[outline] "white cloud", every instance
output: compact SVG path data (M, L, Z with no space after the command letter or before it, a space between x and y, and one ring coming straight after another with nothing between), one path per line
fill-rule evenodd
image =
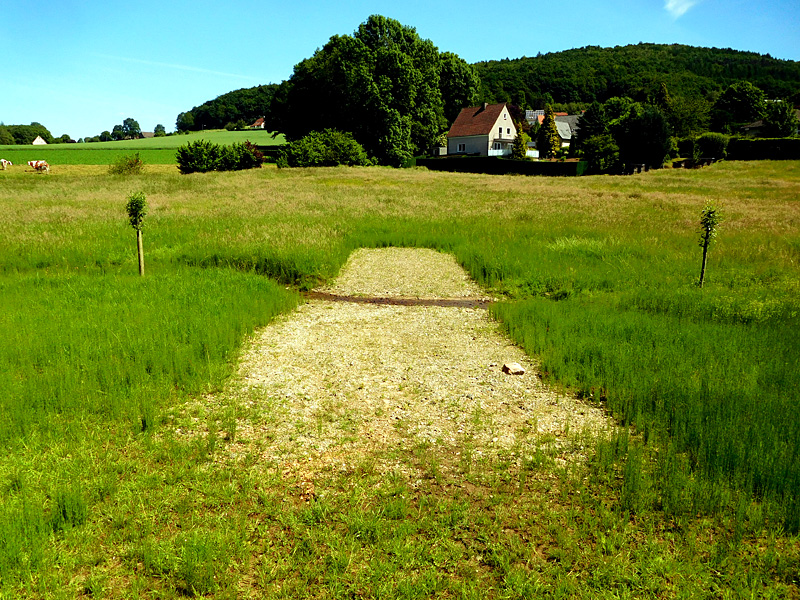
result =
M244 75L210 70L191 66L171 63L167 63L131 58L101 54L93 54L97 57L151 66L177 70L186 71L223 77L247 80L252 80L253 77Z
M697 4L698 0L665 0L665 9L670 13L672 17L676 19L680 17L684 14L696 4Z

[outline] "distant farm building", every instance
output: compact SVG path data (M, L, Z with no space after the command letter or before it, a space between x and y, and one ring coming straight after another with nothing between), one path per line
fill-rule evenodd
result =
M47 145L47 142L40 136L38 136L33 140L32 145Z

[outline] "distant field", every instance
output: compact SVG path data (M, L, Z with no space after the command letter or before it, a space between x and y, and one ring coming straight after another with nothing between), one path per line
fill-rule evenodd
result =
M231 132L224 130L214 130L189 134L146 139L76 144L55 144L44 146L0 146L0 157L12 161L16 166L24 165L31 160L46 160L52 165L103 165L110 164L119 157L138 152L146 164L174 164L176 151L178 147L199 139L205 139L220 144L230 144L247 141L261 146L283 144L285 138L281 135L273 139L272 133L258 130L239 132Z

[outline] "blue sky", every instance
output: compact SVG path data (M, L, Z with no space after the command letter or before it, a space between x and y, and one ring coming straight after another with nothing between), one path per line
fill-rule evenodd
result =
M432 40L439 49L456 53L469 62L527 56L590 45L613 46L642 42L673 43L754 51L783 59L800 61L800 2L796 0L613 0L575 0L569 3L495 2L464 0L349 1L303 0L250 2L151 0L126 1L64 0L20 0L4 4L0 17L0 123L15 124L43 123L56 137L66 133L75 138L97 135L132 116L146 132L159 123L173 131L177 114L232 90L288 79L295 64L309 56L334 34L351 34L370 14L381 14L416 28L421 37Z

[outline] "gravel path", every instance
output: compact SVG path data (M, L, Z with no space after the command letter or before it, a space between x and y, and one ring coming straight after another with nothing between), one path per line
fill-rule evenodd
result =
M312 299L258 332L244 354L238 376L225 396L237 399L239 416L231 452L241 455L257 453L261 461L293 468L301 464L311 472L334 466L343 467L370 455L379 468L395 471L404 467L391 459L392 451L427 447L458 455L468 447L473 455L490 457L499 453L523 455L537 444L563 444L565 460L576 451L575 435L567 451L567 434L588 430L596 432L609 426L603 411L550 390L538 377L535 363L503 335L484 308L419 305L412 306ZM487 296L449 255L423 249L387 248L355 251L333 285L318 291L331 295L392 298L486 300ZM504 363L517 362L525 368L523 376L502 373Z

